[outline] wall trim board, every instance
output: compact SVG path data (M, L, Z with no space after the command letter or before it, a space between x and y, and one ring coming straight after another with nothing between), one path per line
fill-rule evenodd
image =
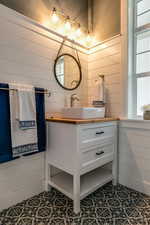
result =
M117 34L119 35L116 35L108 39L107 39L104 41L89 49L88 54L88 55L93 54L101 50L105 50L103 49L110 47L114 45L116 45L116 43L120 43L120 39L122 35L121 34ZM107 42L107 46L106 44Z
M129 119L125 120L126 119L120 121L120 128L126 128L137 129L150 130L150 121L144 120L131 120Z

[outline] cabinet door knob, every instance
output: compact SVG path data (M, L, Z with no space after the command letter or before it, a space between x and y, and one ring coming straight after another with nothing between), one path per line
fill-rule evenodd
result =
M100 135L104 134L104 131L99 131L101 132L96 132L96 135Z
M96 155L100 155L104 154L104 151L100 151L96 152Z

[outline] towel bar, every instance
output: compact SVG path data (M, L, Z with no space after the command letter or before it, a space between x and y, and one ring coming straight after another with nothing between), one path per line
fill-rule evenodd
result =
M44 91L36 91L34 92L48 95L49 98L51 96L51 92L49 90L45 89ZM17 91L17 89L1 88L0 89L1 90L3 90L10 91L8 90L13 91Z

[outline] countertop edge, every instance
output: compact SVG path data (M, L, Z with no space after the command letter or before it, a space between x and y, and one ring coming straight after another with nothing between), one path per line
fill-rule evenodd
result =
M97 118L93 119L95 118L89 119L84 119L68 118L46 118L47 123L48 122L53 122L62 123L77 124L75 125L80 124L95 123L100 122L98 123L102 122L100 123L106 122L119 121L119 118Z

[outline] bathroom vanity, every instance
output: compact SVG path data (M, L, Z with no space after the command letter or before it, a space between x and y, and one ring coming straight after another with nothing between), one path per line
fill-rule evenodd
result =
M115 186L117 182L117 118L89 119L75 119L53 118L47 118L48 140L48 147L46 155L46 186L47 190L51 187L55 188L73 200L74 204L74 212L77 213L80 211L80 200L82 199L100 187L108 182L112 181Z

